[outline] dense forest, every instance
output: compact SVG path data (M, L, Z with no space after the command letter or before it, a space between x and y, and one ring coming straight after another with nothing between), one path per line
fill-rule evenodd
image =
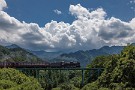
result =
M111 90L109 89L114 90L134 90L135 88L135 46L130 45L126 47L125 47L120 54L107 56L100 56L96 58L95 59L90 65L87 66L91 68L94 67L104 67L105 69L104 71L98 79L93 82L89 83L85 86L84 85L83 90Z
M71 71L73 70L67 71L61 71L63 72L57 71L40 71L40 74L42 77L38 81L32 76L27 77L27 76L20 72L14 69L0 69L0 89L3 90L135 90L135 46L131 45L128 45L122 50L120 54L109 55L105 56L99 56L94 59L88 66L87 64L87 68L104 68L104 70L98 78L96 77L96 73L91 74L90 78L87 70L86 72L85 70L85 85L83 86L81 86L81 72L79 71ZM42 75L46 75L46 77L45 77Z

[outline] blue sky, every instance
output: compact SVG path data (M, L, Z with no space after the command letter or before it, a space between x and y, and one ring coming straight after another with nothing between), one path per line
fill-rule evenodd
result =
M131 0L6 0L8 7L5 11L10 15L21 21L38 23L40 27L41 26L45 26L44 25L52 20L59 21L57 22L63 21L68 23L72 23L73 22L75 18L69 14L69 6L72 5L80 4L84 7L91 10L94 10L101 7L107 12L107 17L111 17L113 16L120 19L124 21L129 21L135 16L135 12L131 9L131 7L135 7L135 5L129 2ZM55 12L54 14L54 10L58 10L62 12L62 14L58 15L57 16Z
M87 50L99 48L105 46L121 45L125 45L128 43L135 43L135 0L0 0L0 44L3 45L16 44L24 48L32 50L58 51L63 51L65 52L81 50Z

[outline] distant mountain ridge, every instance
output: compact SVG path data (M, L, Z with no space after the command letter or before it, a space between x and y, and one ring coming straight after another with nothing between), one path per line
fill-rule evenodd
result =
M29 51L40 58L50 60L55 58L62 54L62 52L47 52L42 50L40 51Z
M5 46L5 47L9 49L20 48L22 48L15 44L11 44L13 45Z
M79 50L79 51L66 54L62 54L58 57L52 60L55 61L56 59L56 62L59 58L60 59L64 61L68 61L65 59L68 58L69 62L71 57L71 60L75 60L76 62L76 60L80 62L81 66L84 67L89 63L93 60L91 59L94 59L96 56L105 55L118 54L122 51L120 50L123 50L124 46L114 46L108 47L110 46L105 46L99 49L95 49L84 51L83 50Z

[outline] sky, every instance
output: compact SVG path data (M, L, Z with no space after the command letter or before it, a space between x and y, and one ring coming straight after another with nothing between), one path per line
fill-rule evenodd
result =
M87 50L99 48L103 46L121 45L125 45L128 43L135 43L135 0L0 0L0 43L1 45L5 45L16 44L24 48L32 50L58 51L62 51L64 52L68 51Z

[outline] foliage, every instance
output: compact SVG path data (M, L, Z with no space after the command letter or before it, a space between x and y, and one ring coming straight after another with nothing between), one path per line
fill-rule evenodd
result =
M105 59L108 61L107 62L103 60L103 62L98 58L106 59L102 57L97 57L93 62L92 64L94 65L88 65L91 67L97 67L101 66L102 68L104 65L105 69L104 71L101 75L95 82L90 83L85 86L84 86L83 90L88 90L91 88L95 88L90 90L95 90L99 89L97 90L103 89L103 90L105 89L106 90L107 88L113 90L111 89L118 90L124 90L122 89L129 90L133 90L133 87L135 90L135 46L130 45L126 47L122 50L121 54L117 55L114 55L108 56L105 58L109 58L109 60ZM87 89L88 87L89 89ZM100 61L102 62L99 62ZM98 65L95 65L96 64Z
M60 90L60 87L56 87L58 88L52 88L52 90Z
M58 85L67 81L68 81L69 77L68 79L68 74L65 70L65 72L63 71L59 71L55 70L57 71L53 70L55 71L47 70L45 71L40 72L40 74L42 77L40 80L40 82L43 88L48 90L58 86Z
M63 83L63 84L56 88L51 89L54 90L80 90L80 89L75 87L75 86L71 84Z
M73 84L75 87L80 88L81 88L81 84L82 80L81 77L78 76L77 78L77 76L75 77L70 80L70 84Z
M91 63L91 64L88 65L87 68L105 68L107 63L110 61L111 61L112 57L113 58L115 57L113 56L118 57L117 55L109 55L107 56L99 56L94 59ZM98 79L97 76L98 78L97 74L98 75L97 71L93 70L88 71L90 70L86 70L85 73L85 82L86 84L97 80Z
M63 84L60 86L60 90L80 90L74 86L75 85L64 83L66 84Z
M104 68L106 64L110 59L110 56L98 56L91 62L92 63L87 66L89 68Z
M97 82L92 82L94 83L90 83L84 86L81 90L98 90L98 87Z
M6 89L7 90L43 90L37 80L31 77L28 77L20 72L14 69L9 69L11 68L6 69L8 68L2 68L4 69L0 69L0 90Z
M76 71L68 70L69 71L65 70L49 70L43 71L44 70L40 71L40 73L41 79L40 77L39 81L44 89L47 90L52 90L50 89L54 88L58 89L56 87L60 86L65 83L69 84L69 83L73 85L74 87L78 87L79 89L81 80L80 76L81 78L81 72L80 71Z

